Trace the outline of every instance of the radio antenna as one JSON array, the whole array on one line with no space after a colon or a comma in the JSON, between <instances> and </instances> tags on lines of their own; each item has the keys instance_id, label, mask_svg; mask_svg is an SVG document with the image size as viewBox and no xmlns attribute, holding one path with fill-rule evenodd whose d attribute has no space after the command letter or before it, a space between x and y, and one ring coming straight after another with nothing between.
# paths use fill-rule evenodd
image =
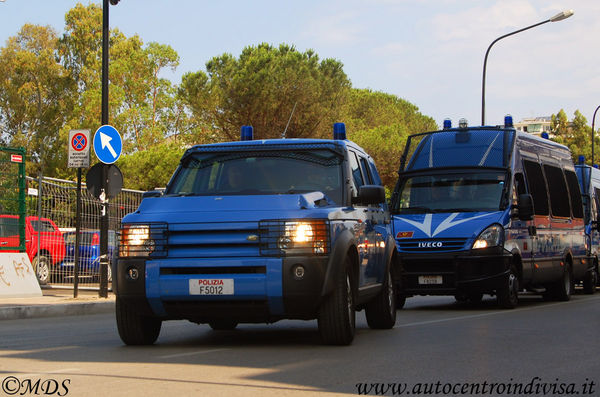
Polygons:
<instances>
[{"instance_id":1,"label":"radio antenna","mask_svg":"<svg viewBox=\"0 0 600 397\"><path fill-rule=\"evenodd\" d=\"M285 128L281 136L283 139L286 137L286 133L292 118L295 111L296 106L297 104L297 100L294 105L291 113Z\"/></svg>"}]
</instances>

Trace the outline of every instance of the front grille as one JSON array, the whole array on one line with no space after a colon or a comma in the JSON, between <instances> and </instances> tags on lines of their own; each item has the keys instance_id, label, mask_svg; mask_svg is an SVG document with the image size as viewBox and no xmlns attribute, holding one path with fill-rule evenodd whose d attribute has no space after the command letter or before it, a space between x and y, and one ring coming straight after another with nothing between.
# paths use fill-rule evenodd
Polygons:
<instances>
[{"instance_id":1,"label":"front grille","mask_svg":"<svg viewBox=\"0 0 600 397\"><path fill-rule=\"evenodd\" d=\"M239 222L237 223L212 223L170 224L167 245L170 258L206 258L229 257L259 257L259 237L258 224L254 222Z\"/></svg>"},{"instance_id":2,"label":"front grille","mask_svg":"<svg viewBox=\"0 0 600 397\"><path fill-rule=\"evenodd\" d=\"M426 274L447 274L454 273L456 268L454 260L451 258L429 259L408 259L404 258L402 262L405 273Z\"/></svg>"},{"instance_id":3,"label":"front grille","mask_svg":"<svg viewBox=\"0 0 600 397\"><path fill-rule=\"evenodd\" d=\"M461 238L441 238L439 239L434 238L430 239L397 239L399 250L403 252L447 252L464 250L467 239Z\"/></svg>"}]
</instances>

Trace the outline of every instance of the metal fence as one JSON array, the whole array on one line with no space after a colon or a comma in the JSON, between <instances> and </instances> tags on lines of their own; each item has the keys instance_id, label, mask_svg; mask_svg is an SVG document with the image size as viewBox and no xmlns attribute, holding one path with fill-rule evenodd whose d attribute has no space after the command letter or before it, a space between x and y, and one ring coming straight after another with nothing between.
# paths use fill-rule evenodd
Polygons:
<instances>
[{"instance_id":1,"label":"metal fence","mask_svg":"<svg viewBox=\"0 0 600 397\"><path fill-rule=\"evenodd\" d=\"M82 205L80 233L81 239L79 248L75 244L75 231L77 182L52 178L43 178L40 186L40 179L27 177L27 216L35 216L34 220L41 219L37 222L39 239L37 243L38 247L33 247L34 254L31 260L47 266L47 275L43 269L37 271L40 284L47 284L57 287L73 288L75 251L79 249L79 285L84 288L98 288L100 269L100 230L102 203L87 192L84 182L81 194ZM141 201L143 192L124 189L108 203L109 225L109 258L112 262L118 254L118 245L116 234L123 216L136 210ZM57 227L60 231L61 239L51 238ZM112 278L109 266L109 287Z\"/></svg>"}]
</instances>

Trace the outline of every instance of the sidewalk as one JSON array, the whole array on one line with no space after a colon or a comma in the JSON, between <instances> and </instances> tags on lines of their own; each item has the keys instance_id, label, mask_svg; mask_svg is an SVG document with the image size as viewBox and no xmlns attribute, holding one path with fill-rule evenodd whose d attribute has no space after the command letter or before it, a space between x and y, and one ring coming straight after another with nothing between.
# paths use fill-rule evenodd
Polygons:
<instances>
[{"instance_id":1,"label":"sidewalk","mask_svg":"<svg viewBox=\"0 0 600 397\"><path fill-rule=\"evenodd\" d=\"M30 298L0 298L0 321L5 320L33 318L93 314L114 312L115 295L110 291L107 298L98 298L98 291L79 290L77 298L73 298L73 290L67 289L42 289L43 296Z\"/></svg>"}]
</instances>

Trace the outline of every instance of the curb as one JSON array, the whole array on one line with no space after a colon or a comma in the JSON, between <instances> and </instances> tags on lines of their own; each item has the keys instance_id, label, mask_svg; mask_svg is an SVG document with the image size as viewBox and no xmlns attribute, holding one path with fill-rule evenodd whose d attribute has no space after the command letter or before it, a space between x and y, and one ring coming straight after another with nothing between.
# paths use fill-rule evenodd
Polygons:
<instances>
[{"instance_id":1,"label":"curb","mask_svg":"<svg viewBox=\"0 0 600 397\"><path fill-rule=\"evenodd\" d=\"M4 307L0 308L0 320L9 320L35 318L69 316L82 315L97 314L114 312L115 308L115 300L105 302L68 303L63 304L25 305Z\"/></svg>"}]
</instances>

